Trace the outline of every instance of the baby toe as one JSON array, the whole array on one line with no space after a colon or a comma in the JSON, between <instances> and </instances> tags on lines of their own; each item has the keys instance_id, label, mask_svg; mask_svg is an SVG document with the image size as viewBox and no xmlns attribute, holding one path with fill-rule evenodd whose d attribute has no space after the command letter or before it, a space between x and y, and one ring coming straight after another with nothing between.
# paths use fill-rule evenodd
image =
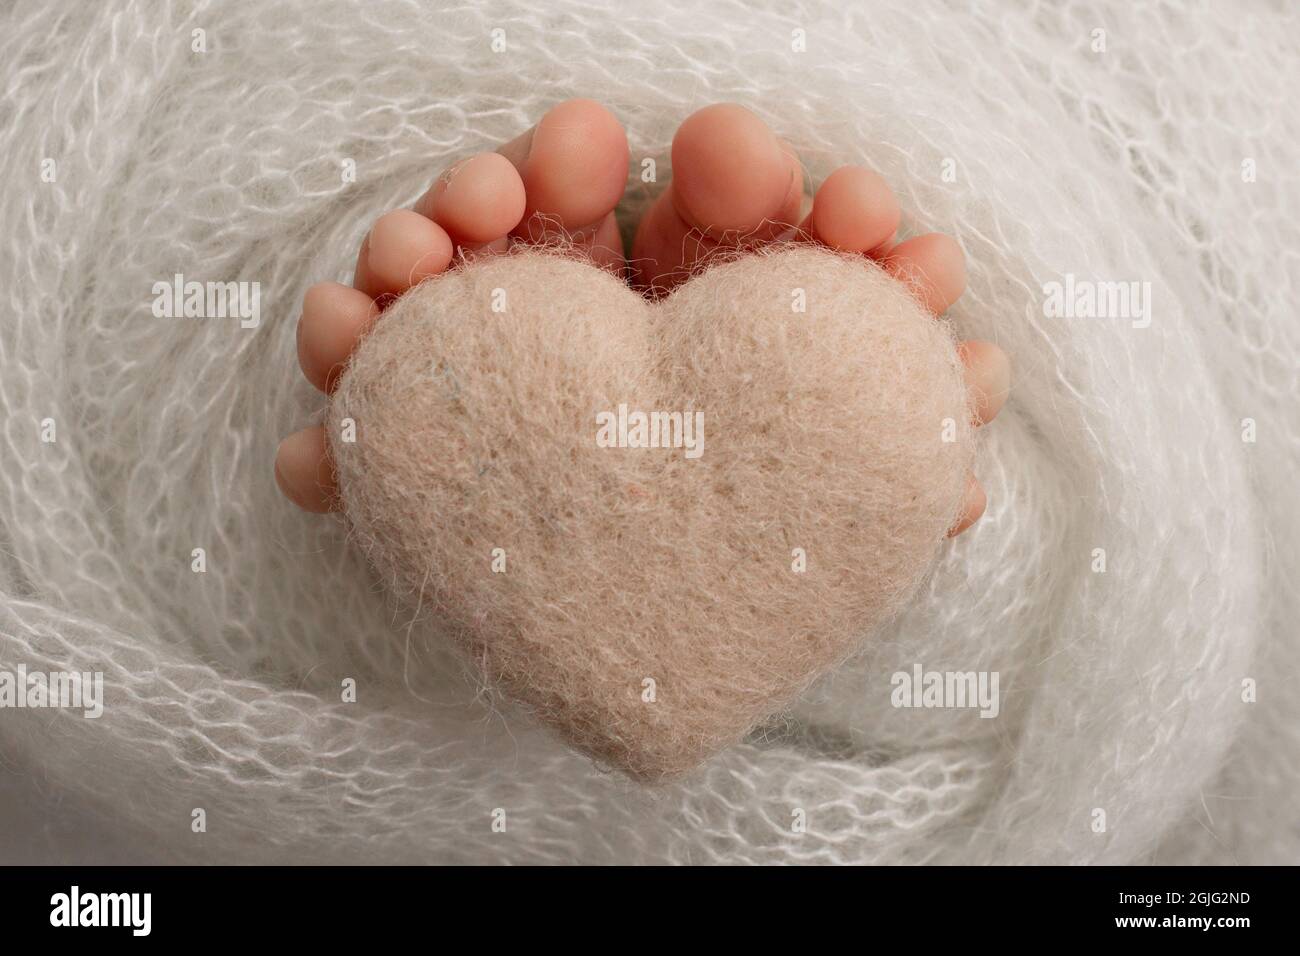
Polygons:
<instances>
[{"instance_id":1,"label":"baby toe","mask_svg":"<svg viewBox=\"0 0 1300 956\"><path fill-rule=\"evenodd\" d=\"M796 157L761 118L738 104L722 103L699 110L682 123L672 143L673 183L669 194L678 214L694 227L716 238L729 233L744 235L762 227L766 223L794 224L802 198L802 174Z\"/></svg>"},{"instance_id":2,"label":"baby toe","mask_svg":"<svg viewBox=\"0 0 1300 956\"><path fill-rule=\"evenodd\" d=\"M524 215L526 199L524 183L514 165L498 152L479 153L442 174L416 206L416 211L431 219L445 230L457 246L480 246L505 237L518 226Z\"/></svg>"},{"instance_id":3,"label":"baby toe","mask_svg":"<svg viewBox=\"0 0 1300 956\"><path fill-rule=\"evenodd\" d=\"M959 516L957 521L948 532L948 537L955 537L968 529L981 518L987 508L987 496L985 491L972 473L968 478Z\"/></svg>"},{"instance_id":4,"label":"baby toe","mask_svg":"<svg viewBox=\"0 0 1300 956\"><path fill-rule=\"evenodd\" d=\"M977 340L969 340L959 344L958 351L965 368L965 378L971 403L973 420L978 425L986 424L996 416L1004 404L1010 390L1010 366L1008 357L1003 350L993 343Z\"/></svg>"},{"instance_id":5,"label":"baby toe","mask_svg":"<svg viewBox=\"0 0 1300 956\"><path fill-rule=\"evenodd\" d=\"M901 209L898 201L884 179L873 171L860 167L844 166L832 173L816 192L811 213L804 228L812 239L832 248L847 252L874 253L886 246L897 231L901 218Z\"/></svg>"},{"instance_id":6,"label":"baby toe","mask_svg":"<svg viewBox=\"0 0 1300 956\"><path fill-rule=\"evenodd\" d=\"M905 284L930 312L941 314L959 299L965 288L966 277L964 255L958 243L950 237L942 234L932 233L908 239L889 250L882 260L883 267Z\"/></svg>"},{"instance_id":7,"label":"baby toe","mask_svg":"<svg viewBox=\"0 0 1300 956\"><path fill-rule=\"evenodd\" d=\"M626 187L629 163L629 150L625 133L616 118L599 103L586 99L571 99L552 108L534 128L499 149L500 153L517 168L526 196L523 218L514 232L527 242L541 242L558 237L589 245L612 214Z\"/></svg>"},{"instance_id":8,"label":"baby toe","mask_svg":"<svg viewBox=\"0 0 1300 956\"><path fill-rule=\"evenodd\" d=\"M337 509L338 489L334 468L329 456L323 426L316 426L293 433L282 441L277 451L274 471L277 484L283 494L301 508L309 512L322 513Z\"/></svg>"},{"instance_id":9,"label":"baby toe","mask_svg":"<svg viewBox=\"0 0 1300 956\"><path fill-rule=\"evenodd\" d=\"M308 381L323 392L330 392L365 330L378 314L378 309L373 299L362 291L334 282L324 282L310 287L304 297L303 308L298 327L297 348L300 367Z\"/></svg>"},{"instance_id":10,"label":"baby toe","mask_svg":"<svg viewBox=\"0 0 1300 956\"><path fill-rule=\"evenodd\" d=\"M357 268L356 286L371 297L398 296L422 280L439 274L447 268L453 255L453 242L443 228L426 217L412 210L400 209L386 214L377 220L364 244Z\"/></svg>"},{"instance_id":11,"label":"baby toe","mask_svg":"<svg viewBox=\"0 0 1300 956\"><path fill-rule=\"evenodd\" d=\"M776 239L798 223L803 199L803 174L795 153L754 113L736 104L723 103L700 109L680 125L672 144L673 181L645 214L635 236L632 260L637 285L658 292L664 292L690 275L697 263L720 247L754 246Z\"/></svg>"}]
</instances>

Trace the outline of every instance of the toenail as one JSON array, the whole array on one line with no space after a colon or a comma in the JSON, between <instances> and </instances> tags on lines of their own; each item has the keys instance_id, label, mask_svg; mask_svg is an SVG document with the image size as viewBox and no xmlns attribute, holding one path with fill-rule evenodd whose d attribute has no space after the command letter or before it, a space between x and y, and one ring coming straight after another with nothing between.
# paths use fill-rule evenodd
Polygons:
<instances>
[{"instance_id":1,"label":"toenail","mask_svg":"<svg viewBox=\"0 0 1300 956\"><path fill-rule=\"evenodd\" d=\"M453 164L445 170L441 178L444 186L448 186L457 175L467 164L471 158L465 158Z\"/></svg>"}]
</instances>

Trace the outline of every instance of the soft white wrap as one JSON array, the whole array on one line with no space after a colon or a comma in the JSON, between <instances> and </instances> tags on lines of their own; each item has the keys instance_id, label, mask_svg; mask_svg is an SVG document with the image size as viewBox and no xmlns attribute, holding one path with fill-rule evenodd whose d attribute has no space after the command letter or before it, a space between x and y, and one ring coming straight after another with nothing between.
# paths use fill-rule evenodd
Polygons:
<instances>
[{"instance_id":1,"label":"soft white wrap","mask_svg":"<svg viewBox=\"0 0 1300 956\"><path fill-rule=\"evenodd\" d=\"M0 709L0 860L778 862L1295 862L1300 859L1300 504L1300 322L1300 123L1297 19L1261 3L1176 13L1155 3L981 4L977 13L925 4L675 3L422 4L411 2L36 3L3 13L0 223L0 669L103 671L105 713ZM295 369L294 327L303 290L315 280L348 278L358 242L377 214L412 201L444 164L514 136L562 98L599 97L626 123L633 155L630 208L667 180L670 135L689 111L717 99L748 104L800 149L814 182L845 161L872 165L900 191L907 229L949 231L965 246L971 286L952 315L961 335L1000 342L1014 363L1014 397L986 436L977 467L992 502L981 525L952 545L911 612L768 732L670 789L646 790L596 768L480 690L380 594L339 521L300 514L276 493L270 466L277 441L324 406ZM1002 711L893 709L889 675L919 663L929 670L998 671ZM262 320L155 318L152 285L179 273L191 280L260 281ZM1064 278L1151 282L1151 321L1045 317L1043 285ZM658 161L659 186L640 181L643 158ZM357 702L340 701L344 679L356 680Z\"/></svg>"}]
</instances>

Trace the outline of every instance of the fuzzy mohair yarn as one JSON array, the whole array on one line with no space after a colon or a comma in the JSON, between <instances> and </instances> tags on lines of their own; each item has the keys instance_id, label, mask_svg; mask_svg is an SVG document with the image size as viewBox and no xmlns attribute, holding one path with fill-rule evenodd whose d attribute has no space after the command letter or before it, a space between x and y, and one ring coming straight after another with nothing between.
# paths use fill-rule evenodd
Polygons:
<instances>
[{"instance_id":1,"label":"fuzzy mohair yarn","mask_svg":"<svg viewBox=\"0 0 1300 956\"><path fill-rule=\"evenodd\" d=\"M533 252L481 260L424 283L384 313L357 351L330 404L327 432L353 534L386 583L445 629L483 673L598 761L650 780L687 771L788 703L909 600L957 515L973 448L962 370L947 325L925 312L905 287L867 259L793 246L716 265L652 305L607 272L552 253Z\"/></svg>"},{"instance_id":2,"label":"fuzzy mohair yarn","mask_svg":"<svg viewBox=\"0 0 1300 956\"><path fill-rule=\"evenodd\" d=\"M420 0L299 0L67 4L22 0L0 5L1 151L0 372L0 669L102 671L105 711L0 710L0 860L5 862L942 863L1295 863L1300 857L1300 503L1300 322L1300 204L1299 21L1285 5L1103 0L1049 4L694 0L608 6L581 0L442 5ZM979 438L974 468L990 506L977 526L939 549L937 567L895 619L759 730L674 782L648 788L600 768L479 681L378 584L344 522L300 513L277 492L270 465L281 437L322 420L323 398L296 373L295 327L304 290L325 278L349 282L360 242L378 215L415 202L441 168L519 135L549 107L572 96L598 97L625 125L633 158L624 223L672 179L669 143L681 119L708 102L740 101L798 149L812 186L846 162L876 169L900 198L906 233L944 231L964 247L969 288L947 317L959 337L995 340L1013 361L1013 398ZM192 280L260 282L262 321L155 317L150 289L179 273ZM891 675L925 670L1000 673L1000 713L893 707ZM1151 281L1150 319L1044 313L1044 286L1066 280Z\"/></svg>"}]
</instances>

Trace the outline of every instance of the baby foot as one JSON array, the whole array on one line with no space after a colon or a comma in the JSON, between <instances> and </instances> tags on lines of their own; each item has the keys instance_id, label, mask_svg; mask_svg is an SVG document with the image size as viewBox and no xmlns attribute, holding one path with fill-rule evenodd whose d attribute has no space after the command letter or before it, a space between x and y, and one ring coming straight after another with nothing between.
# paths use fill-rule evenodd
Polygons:
<instances>
[{"instance_id":1,"label":"baby foot","mask_svg":"<svg viewBox=\"0 0 1300 956\"><path fill-rule=\"evenodd\" d=\"M562 239L597 264L622 272L623 254L613 210L623 193L628 169L628 148L623 129L610 113L594 101L577 99L555 106L535 127L492 152L475 155L443 172L411 210L399 209L380 217L361 244L352 287L326 281L308 289L298 327L298 356L303 373L314 386L329 395L364 332L386 307L409 288L446 270L457 256L503 251L513 242L542 243ZM336 507L337 489L321 426L293 433L280 444L275 463L276 480L284 495L307 511L324 512Z\"/></svg>"},{"instance_id":2,"label":"baby foot","mask_svg":"<svg viewBox=\"0 0 1300 956\"><path fill-rule=\"evenodd\" d=\"M309 382L328 394L367 327L391 302L416 283L447 270L455 256L506 250L512 242L546 242L562 237L598 265L622 270L623 262L614 210L626 181L628 149L621 126L605 109L590 100L572 100L555 107L532 129L491 153L478 154L442 173L412 210L397 210L379 218L360 248L353 287L327 281L308 289L298 330L299 361ZM897 200L879 175L860 167L840 167L820 186L805 217L801 170L795 153L754 114L735 104L720 104L697 111L682 124L672 142L674 181L644 216L634 240L631 277L635 286L650 294L662 294L687 277L701 258L720 248L749 248L789 237L871 257L906 284L930 311L939 315L958 299L966 282L962 254L954 239L934 233L894 243L901 215ZM289 435L277 453L275 473L282 492L305 510L323 512L337 506L337 487L321 426ZM960 344L976 425L986 424L999 412L1010 386L1007 358L992 342L968 341ZM986 495L972 474L953 536L969 528L985 512Z\"/></svg>"},{"instance_id":3,"label":"baby foot","mask_svg":"<svg viewBox=\"0 0 1300 956\"><path fill-rule=\"evenodd\" d=\"M900 206L883 178L864 167L844 166L832 173L816 192L806 216L802 170L795 152L750 111L736 104L718 104L696 111L681 124L672 143L673 180L639 223L630 260L633 283L647 293L661 295L688 277L701 259L720 249L748 248L783 239L818 243L839 251L863 254L873 259L907 285L930 312L940 315L960 297L966 282L961 247L948 236L930 233L895 243L901 216ZM972 340L959 344L976 425L984 425L998 413L1009 390L1009 363L1003 351L992 343ZM986 494L972 473L968 480L961 516L949 534L957 535L979 520L986 507Z\"/></svg>"}]
</instances>

